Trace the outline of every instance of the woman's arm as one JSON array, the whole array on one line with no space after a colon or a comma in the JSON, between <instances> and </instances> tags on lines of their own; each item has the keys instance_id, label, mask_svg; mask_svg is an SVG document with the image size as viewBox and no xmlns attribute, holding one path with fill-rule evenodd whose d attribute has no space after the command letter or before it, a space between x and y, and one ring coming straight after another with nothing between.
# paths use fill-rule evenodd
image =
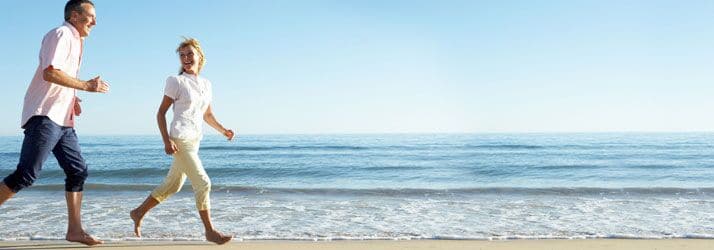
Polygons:
<instances>
[{"instance_id":1,"label":"woman's arm","mask_svg":"<svg viewBox=\"0 0 714 250\"><path fill-rule=\"evenodd\" d=\"M207 123L217 131L228 138L228 140L232 140L234 136L234 132L232 130L224 128L217 120L214 115L212 111L211 105L209 105L203 117L204 121Z\"/></svg>"},{"instance_id":2,"label":"woman's arm","mask_svg":"<svg viewBox=\"0 0 714 250\"><path fill-rule=\"evenodd\" d=\"M157 113L157 120L159 129L165 146L165 150L166 154L172 154L178 151L178 149L174 142L170 140L166 122L166 114L170 106L173 104L174 100L169 97L164 95L161 103Z\"/></svg>"}]
</instances>

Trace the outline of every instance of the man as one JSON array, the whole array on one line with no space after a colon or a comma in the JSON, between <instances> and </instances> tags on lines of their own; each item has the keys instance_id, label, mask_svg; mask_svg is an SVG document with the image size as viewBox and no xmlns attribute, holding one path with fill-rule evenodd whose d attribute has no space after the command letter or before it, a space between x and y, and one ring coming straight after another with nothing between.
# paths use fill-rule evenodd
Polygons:
<instances>
[{"instance_id":1,"label":"man","mask_svg":"<svg viewBox=\"0 0 714 250\"><path fill-rule=\"evenodd\" d=\"M40 52L40 62L25 96L21 124L25 135L22 146L19 162L15 171L4 179L0 187L0 206L21 189L32 185L51 150L66 175L65 186L68 214L68 229L66 235L67 241L93 245L104 243L85 232L81 223L81 208L83 185L88 175L86 165L80 153L80 149L74 129L74 117L81 114L80 100L76 96L76 90L104 93L108 92L109 86L97 76L89 81L82 81L77 78L81 62L83 39L88 36L91 30L96 24L96 15L94 5L90 0L71 0L66 3L64 14L65 21L63 25L48 32L43 39Z\"/></svg>"}]
</instances>

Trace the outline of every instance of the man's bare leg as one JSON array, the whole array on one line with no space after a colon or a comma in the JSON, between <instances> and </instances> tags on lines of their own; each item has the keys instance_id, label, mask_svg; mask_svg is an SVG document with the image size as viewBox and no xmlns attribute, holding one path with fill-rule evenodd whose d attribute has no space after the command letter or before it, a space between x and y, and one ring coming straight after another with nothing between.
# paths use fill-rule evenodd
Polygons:
<instances>
[{"instance_id":1,"label":"man's bare leg","mask_svg":"<svg viewBox=\"0 0 714 250\"><path fill-rule=\"evenodd\" d=\"M66 192L66 198L68 210L68 228L66 236L66 240L72 242L76 242L91 246L104 243L103 241L95 239L95 238L85 232L82 227L81 218L81 212L82 192Z\"/></svg>"},{"instance_id":2,"label":"man's bare leg","mask_svg":"<svg viewBox=\"0 0 714 250\"><path fill-rule=\"evenodd\" d=\"M1 183L0 186L0 205L5 204L3 203L12 197L13 197L15 193L4 183Z\"/></svg>"}]
</instances>

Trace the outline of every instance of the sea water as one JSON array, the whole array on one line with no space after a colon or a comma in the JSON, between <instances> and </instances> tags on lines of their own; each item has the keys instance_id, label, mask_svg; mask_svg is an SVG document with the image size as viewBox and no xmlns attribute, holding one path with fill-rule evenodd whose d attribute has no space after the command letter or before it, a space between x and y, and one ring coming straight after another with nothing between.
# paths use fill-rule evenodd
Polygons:
<instances>
[{"instance_id":1,"label":"sea water","mask_svg":"<svg viewBox=\"0 0 714 250\"><path fill-rule=\"evenodd\" d=\"M240 239L330 240L351 239L470 239L691 238L714 238L714 133L585 133L581 134L369 134L347 135L246 135L229 142L218 136L207 136L202 142L199 154L212 182L212 215L215 227ZM104 240L136 240L129 211L139 205L164 178L173 159L165 154L160 136L80 136L80 144L90 172L84 191L83 220L86 230ZM64 174L51 155L34 186L22 191L0 207L0 239L9 240L63 239L66 228L66 207L64 199ZM182 191L155 208L144 219L142 240L202 240L204 232L188 180ZM0 176L4 177L15 170L23 137L0 137Z\"/></svg>"}]
</instances>

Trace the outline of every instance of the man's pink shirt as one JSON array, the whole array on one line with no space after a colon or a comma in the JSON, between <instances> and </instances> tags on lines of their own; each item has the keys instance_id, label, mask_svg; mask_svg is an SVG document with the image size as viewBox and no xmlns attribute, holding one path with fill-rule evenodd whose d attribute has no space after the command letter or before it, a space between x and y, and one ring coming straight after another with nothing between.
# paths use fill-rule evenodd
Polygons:
<instances>
[{"instance_id":1,"label":"man's pink shirt","mask_svg":"<svg viewBox=\"0 0 714 250\"><path fill-rule=\"evenodd\" d=\"M71 77L77 78L81 64L82 48L82 39L76 28L66 21L63 25L48 32L43 39L39 55L39 65L25 95L22 115L21 126L23 127L32 116L47 116L54 122L61 126L68 127L74 127L74 101L76 97L76 90L68 87L45 81L43 77L44 70L51 66L52 68L62 71Z\"/></svg>"}]
</instances>

